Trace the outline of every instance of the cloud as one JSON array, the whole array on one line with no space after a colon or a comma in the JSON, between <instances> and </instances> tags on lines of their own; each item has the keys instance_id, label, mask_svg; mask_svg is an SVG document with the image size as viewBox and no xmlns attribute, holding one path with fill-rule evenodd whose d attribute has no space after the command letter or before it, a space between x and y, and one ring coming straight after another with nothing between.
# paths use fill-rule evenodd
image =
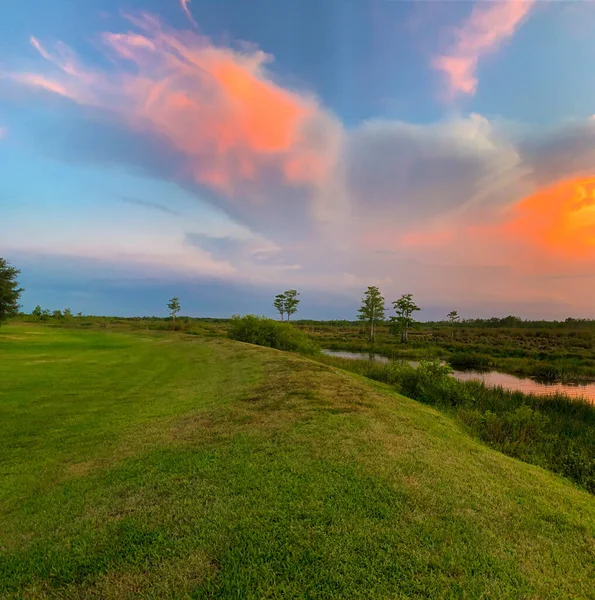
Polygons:
<instances>
[{"instance_id":1,"label":"cloud","mask_svg":"<svg viewBox=\"0 0 595 600\"><path fill-rule=\"evenodd\" d=\"M308 198L311 202L310 211L322 219L329 218L329 213L321 203L332 202L326 195L309 192L324 188L332 170L342 130L335 118L323 110L313 95L286 89L275 83L266 67L273 58L260 50L246 45L239 49L214 45L209 39L192 32L174 32L164 27L151 15L127 16L138 32L102 34L105 51L117 68L103 72L83 65L74 52L63 43L56 44L55 51L50 52L34 37L30 42L50 66L41 74L15 73L9 76L15 81L43 88L74 100L83 106L110 113L134 131L163 138L179 156L178 176L184 176L220 195L232 209L241 213L252 212L245 206L262 206L268 202L271 189L276 188L288 203L302 203Z\"/></svg>"},{"instance_id":2,"label":"cloud","mask_svg":"<svg viewBox=\"0 0 595 600\"><path fill-rule=\"evenodd\" d=\"M195 27L197 27L197 23L196 22L193 18L190 11L189 6L191 2L191 0L180 0L180 3L183 10L189 19Z\"/></svg>"},{"instance_id":3,"label":"cloud","mask_svg":"<svg viewBox=\"0 0 595 600\"><path fill-rule=\"evenodd\" d=\"M49 153L107 165L131 165L157 178L172 178L200 193L243 225L248 234L221 236L198 233L182 218L178 235L171 239L131 237L125 244L107 250L101 245L61 242L66 252L154 267L155 273L168 273L169 264L188 277L203 273L229 280L343 293L358 301L362 289L376 281L390 300L409 290L424 304L468 310L481 304L510 312L517 307L587 308L594 282L586 263L593 260L593 215L590 177L595 177L595 121L573 121L551 130L523 128L475 114L455 116L429 125L374 119L348 129L310 93L280 86L267 67L273 58L253 46L223 47L192 31L176 32L163 27L153 16L128 17L136 31L101 36L113 66L109 72L85 66L63 43L50 52L38 40L33 44L45 64L37 76L67 93L54 92L69 99L70 127L60 118L59 131L46 133L43 145ZM521 8L493 4L476 7L451 56L471 59L473 79L478 60L501 43L522 21ZM125 201L178 217L169 206L126 197ZM522 3L525 16L532 3ZM19 72L11 79L25 83Z\"/></svg>"},{"instance_id":4,"label":"cloud","mask_svg":"<svg viewBox=\"0 0 595 600\"><path fill-rule=\"evenodd\" d=\"M15 82L34 88L40 89L69 98L74 98L73 94L65 87L54 81L48 79L40 75L32 73L16 73L9 76Z\"/></svg>"},{"instance_id":5,"label":"cloud","mask_svg":"<svg viewBox=\"0 0 595 600\"><path fill-rule=\"evenodd\" d=\"M182 213L171 208L157 203L136 198L126 197L121 196L119 199L123 202L126 203L144 207L153 210L173 216L182 216Z\"/></svg>"},{"instance_id":6,"label":"cloud","mask_svg":"<svg viewBox=\"0 0 595 600\"><path fill-rule=\"evenodd\" d=\"M446 75L449 98L461 94L473 95L476 91L478 82L476 74L479 61L486 55L494 52L506 41L513 36L534 7L536 0L503 0L499 1L477 1L474 5L471 13L467 20L454 31L455 42L447 53L434 57L432 66Z\"/></svg>"},{"instance_id":7,"label":"cloud","mask_svg":"<svg viewBox=\"0 0 595 600\"><path fill-rule=\"evenodd\" d=\"M0 139L4 138L7 134L7 130L5 127L1 126L0 127Z\"/></svg>"},{"instance_id":8,"label":"cloud","mask_svg":"<svg viewBox=\"0 0 595 600\"><path fill-rule=\"evenodd\" d=\"M47 64L39 73L13 73L8 75L13 81L47 90L68 98L87 110L83 118L88 119L90 108L103 122L118 123L142 137L160 141L161 148L167 148L167 162L175 162L169 176L209 189L230 214L247 221L250 225L272 223L271 227L292 224L301 231L312 226L312 222L332 222L342 211L339 194L326 192L331 188L343 130L339 121L321 106L312 94L284 88L275 82L267 68L273 57L250 45L242 44L237 48L214 45L209 39L194 32L169 30L154 16L142 14L126 16L135 32L102 34L103 49L113 65L110 70L102 71L84 64L72 49L59 41L51 51L33 36L30 42ZM98 145L93 141L82 153L95 153ZM133 155L147 154L141 146ZM113 154L121 154L121 149L115 146Z\"/></svg>"}]
</instances>

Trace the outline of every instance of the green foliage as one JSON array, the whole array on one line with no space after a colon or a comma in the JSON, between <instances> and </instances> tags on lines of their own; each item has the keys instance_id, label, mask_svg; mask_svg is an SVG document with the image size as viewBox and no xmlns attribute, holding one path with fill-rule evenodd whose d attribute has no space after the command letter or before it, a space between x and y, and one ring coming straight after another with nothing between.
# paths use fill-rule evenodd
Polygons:
<instances>
[{"instance_id":1,"label":"green foliage","mask_svg":"<svg viewBox=\"0 0 595 600\"><path fill-rule=\"evenodd\" d=\"M297 312L300 300L298 299L299 293L295 290L289 290L284 293L285 298L284 305L284 311L287 316L287 320L289 321L292 315Z\"/></svg>"},{"instance_id":2,"label":"green foliage","mask_svg":"<svg viewBox=\"0 0 595 600\"><path fill-rule=\"evenodd\" d=\"M63 316L65 320L70 320L73 316L72 310L69 308L65 308L63 311Z\"/></svg>"},{"instance_id":3,"label":"green foliage","mask_svg":"<svg viewBox=\"0 0 595 600\"><path fill-rule=\"evenodd\" d=\"M283 321L283 317L285 313L285 306L286 298L285 294L277 294L274 299L273 306L274 304L275 309L279 312L281 319L281 321Z\"/></svg>"},{"instance_id":4,"label":"green foliage","mask_svg":"<svg viewBox=\"0 0 595 600\"><path fill-rule=\"evenodd\" d=\"M168 301L167 306L168 309L174 321L176 320L176 316L179 312L181 309L180 303L178 297L173 297Z\"/></svg>"},{"instance_id":5,"label":"green foliage","mask_svg":"<svg viewBox=\"0 0 595 600\"><path fill-rule=\"evenodd\" d=\"M253 344L289 351L300 352L306 354L316 354L319 350L318 346L303 332L289 323L283 323L270 319L253 315L246 315L242 317L235 315L232 320L228 335L232 339Z\"/></svg>"},{"instance_id":6,"label":"green foliage","mask_svg":"<svg viewBox=\"0 0 595 600\"><path fill-rule=\"evenodd\" d=\"M276 295L272 304L281 315L281 321L283 321L283 317L286 313L288 322L290 320L291 316L297 312L300 300L298 299L299 293L295 288Z\"/></svg>"},{"instance_id":7,"label":"green foliage","mask_svg":"<svg viewBox=\"0 0 595 600\"><path fill-rule=\"evenodd\" d=\"M40 305L37 305L33 310L31 314L32 316L36 318L41 319L42 314L42 310Z\"/></svg>"},{"instance_id":8,"label":"green foliage","mask_svg":"<svg viewBox=\"0 0 595 600\"><path fill-rule=\"evenodd\" d=\"M63 318L63 314L61 310L56 309L56 310L53 311L52 316L54 319L58 320L62 320Z\"/></svg>"},{"instance_id":9,"label":"green foliage","mask_svg":"<svg viewBox=\"0 0 595 600\"><path fill-rule=\"evenodd\" d=\"M451 355L448 360L449 364L454 368L460 370L470 370L484 372L493 369L494 365L493 359L489 355L467 352L458 352Z\"/></svg>"},{"instance_id":10,"label":"green foliage","mask_svg":"<svg viewBox=\"0 0 595 600\"><path fill-rule=\"evenodd\" d=\"M460 317L457 311L453 310L454 311L449 312L447 316L447 319L451 325L451 333L454 340L454 332L455 324L459 322L460 321Z\"/></svg>"},{"instance_id":11,"label":"green foliage","mask_svg":"<svg viewBox=\"0 0 595 600\"><path fill-rule=\"evenodd\" d=\"M19 300L21 295L24 290L20 288L17 279L20 271L14 267L5 259L0 256L0 325L4 321L18 313L20 307Z\"/></svg>"},{"instance_id":12,"label":"green foliage","mask_svg":"<svg viewBox=\"0 0 595 600\"><path fill-rule=\"evenodd\" d=\"M369 337L371 341L375 341L376 326L385 320L385 302L384 298L381 294L379 288L375 286L369 286L362 301L362 305L358 311L358 319L359 319L368 323L370 330Z\"/></svg>"},{"instance_id":13,"label":"green foliage","mask_svg":"<svg viewBox=\"0 0 595 600\"><path fill-rule=\"evenodd\" d=\"M414 324L413 313L420 310L413 300L412 294L404 294L401 298L393 302L393 307L396 312L396 316L392 316L390 319L392 326L391 328L393 332L399 332L401 336L401 342L407 342L409 328Z\"/></svg>"}]
</instances>

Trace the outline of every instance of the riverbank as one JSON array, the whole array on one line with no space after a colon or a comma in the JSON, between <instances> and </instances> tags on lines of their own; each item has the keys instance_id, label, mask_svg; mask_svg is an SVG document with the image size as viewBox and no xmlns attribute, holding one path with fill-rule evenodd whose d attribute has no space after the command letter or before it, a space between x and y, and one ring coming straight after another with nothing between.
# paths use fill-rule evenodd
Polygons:
<instances>
[{"instance_id":1,"label":"riverbank","mask_svg":"<svg viewBox=\"0 0 595 600\"><path fill-rule=\"evenodd\" d=\"M380 363L368 360L355 360L322 354L318 359L322 363L343 369L392 386L403 395L436 407L452 417L474 435L494 448L508 455L562 474L595 494L595 404L561 394L547 396L510 391L489 387L478 381L459 381L451 377L449 367L437 361L430 362L422 361L418 368L399 362Z\"/></svg>"},{"instance_id":2,"label":"riverbank","mask_svg":"<svg viewBox=\"0 0 595 600\"><path fill-rule=\"evenodd\" d=\"M595 382L589 382L581 380L563 382L539 379L528 377L522 377L494 370L462 370L452 369L451 376L460 381L481 381L488 387L501 387L507 391L529 394L544 395L560 394L595 404ZM325 355L354 360L370 360L385 364L392 362L390 358L380 354L372 353L352 352L323 349ZM395 359L399 362L415 366L419 365L420 360Z\"/></svg>"}]
</instances>

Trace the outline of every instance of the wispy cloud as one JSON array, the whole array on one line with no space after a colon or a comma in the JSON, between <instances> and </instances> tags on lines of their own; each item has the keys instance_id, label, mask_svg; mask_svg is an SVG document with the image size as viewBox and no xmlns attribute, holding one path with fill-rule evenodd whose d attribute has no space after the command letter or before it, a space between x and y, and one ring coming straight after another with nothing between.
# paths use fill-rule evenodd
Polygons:
<instances>
[{"instance_id":1,"label":"wispy cloud","mask_svg":"<svg viewBox=\"0 0 595 600\"><path fill-rule=\"evenodd\" d=\"M118 199L125 203L140 206L163 213L168 214L174 216L182 216L182 213L171 208L157 203L136 198L120 196Z\"/></svg>"},{"instance_id":2,"label":"wispy cloud","mask_svg":"<svg viewBox=\"0 0 595 600\"><path fill-rule=\"evenodd\" d=\"M180 0L181 5L183 10L187 16L190 21L192 22L195 27L197 27L197 24L192 15L190 11L189 6L191 2L191 0Z\"/></svg>"},{"instance_id":3,"label":"wispy cloud","mask_svg":"<svg viewBox=\"0 0 595 600\"><path fill-rule=\"evenodd\" d=\"M446 74L449 98L461 94L474 94L477 88L478 82L476 73L479 61L486 55L494 52L507 40L513 36L535 5L535 0L502 0L498 1L476 1L469 18L454 32L456 40L450 50L443 54L435 57L432 66Z\"/></svg>"},{"instance_id":4,"label":"wispy cloud","mask_svg":"<svg viewBox=\"0 0 595 600\"><path fill-rule=\"evenodd\" d=\"M6 127L0 126L0 139L1 139L6 136L7 132L7 131Z\"/></svg>"},{"instance_id":5,"label":"wispy cloud","mask_svg":"<svg viewBox=\"0 0 595 600\"><path fill-rule=\"evenodd\" d=\"M257 49L236 50L212 44L209 39L191 32L167 31L155 17L144 14L128 17L139 33L105 33L102 37L107 49L120 65L115 72L99 72L82 64L74 52L63 43L57 43L55 52L50 52L34 37L30 41L43 58L55 67L54 74L14 73L12 78L28 85L42 88L73 99L82 104L100 107L118 114L136 130L149 130L167 138L188 160L181 167L197 181L231 197L252 188L254 201L259 202L258 182L267 178L289 186L318 185L331 167L328 136L321 134L321 128L333 129L333 123L311 95L284 89L274 82L266 68L272 57ZM130 72L130 63L136 64L136 72Z\"/></svg>"},{"instance_id":6,"label":"wispy cloud","mask_svg":"<svg viewBox=\"0 0 595 600\"><path fill-rule=\"evenodd\" d=\"M14 81L32 88L37 88L72 99L75 98L74 93L59 83L36 73L15 73L6 76Z\"/></svg>"}]
</instances>

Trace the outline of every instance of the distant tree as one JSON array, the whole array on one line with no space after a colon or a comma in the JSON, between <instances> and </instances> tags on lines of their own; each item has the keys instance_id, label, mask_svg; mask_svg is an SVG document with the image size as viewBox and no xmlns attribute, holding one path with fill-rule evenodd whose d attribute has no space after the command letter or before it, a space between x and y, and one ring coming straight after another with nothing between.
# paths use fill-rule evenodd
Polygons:
<instances>
[{"instance_id":1,"label":"distant tree","mask_svg":"<svg viewBox=\"0 0 595 600\"><path fill-rule=\"evenodd\" d=\"M52 317L56 319L63 319L63 315L62 311L58 310L54 310L52 314Z\"/></svg>"},{"instance_id":2,"label":"distant tree","mask_svg":"<svg viewBox=\"0 0 595 600\"><path fill-rule=\"evenodd\" d=\"M453 310L453 311L449 312L447 316L448 321L451 323L451 332L453 339L454 337L454 332L455 324L460 321L460 317L457 311Z\"/></svg>"},{"instance_id":3,"label":"distant tree","mask_svg":"<svg viewBox=\"0 0 595 600\"><path fill-rule=\"evenodd\" d=\"M40 305L37 305L33 310L31 314L33 316L39 319L41 319L42 314L42 310Z\"/></svg>"},{"instance_id":4,"label":"distant tree","mask_svg":"<svg viewBox=\"0 0 595 600\"><path fill-rule=\"evenodd\" d=\"M83 313L82 312L78 312L76 316L78 317L76 318L81 318L83 317Z\"/></svg>"},{"instance_id":5,"label":"distant tree","mask_svg":"<svg viewBox=\"0 0 595 600\"><path fill-rule=\"evenodd\" d=\"M170 314L173 318L174 324L175 322L177 313L180 312L181 308L178 297L173 297L173 298L169 300L167 306L169 310Z\"/></svg>"},{"instance_id":6,"label":"distant tree","mask_svg":"<svg viewBox=\"0 0 595 600\"><path fill-rule=\"evenodd\" d=\"M41 311L40 320L42 321L46 321L50 318L51 314L49 309L44 309Z\"/></svg>"},{"instance_id":7,"label":"distant tree","mask_svg":"<svg viewBox=\"0 0 595 600\"><path fill-rule=\"evenodd\" d=\"M370 340L375 341L375 333L376 325L384 320L385 316L385 302L384 298L381 294L379 288L375 286L369 286L362 301L362 305L358 311L358 319L359 319L368 323L370 330Z\"/></svg>"},{"instance_id":8,"label":"distant tree","mask_svg":"<svg viewBox=\"0 0 595 600\"><path fill-rule=\"evenodd\" d=\"M414 321L412 317L413 312L420 310L413 300L412 294L405 294L398 300L393 302L393 306L396 312L396 316L391 317L393 331L397 331L400 332L402 344L408 342L408 334L409 328L413 325Z\"/></svg>"},{"instance_id":9,"label":"distant tree","mask_svg":"<svg viewBox=\"0 0 595 600\"><path fill-rule=\"evenodd\" d=\"M275 296L275 298L273 304L276 309L280 314L281 317L281 321L283 321L283 317L285 313L285 306L286 298L285 294L279 294Z\"/></svg>"},{"instance_id":10,"label":"distant tree","mask_svg":"<svg viewBox=\"0 0 595 600\"><path fill-rule=\"evenodd\" d=\"M72 318L73 314L70 308L65 308L63 311L63 318L67 320Z\"/></svg>"},{"instance_id":11,"label":"distant tree","mask_svg":"<svg viewBox=\"0 0 595 600\"><path fill-rule=\"evenodd\" d=\"M17 314L20 307L19 300L23 289L19 287L17 279L20 271L14 267L5 259L0 257L0 323L8 318Z\"/></svg>"},{"instance_id":12,"label":"distant tree","mask_svg":"<svg viewBox=\"0 0 595 600\"><path fill-rule=\"evenodd\" d=\"M285 298L284 307L284 311L287 316L287 320L289 321L291 316L297 312L300 300L298 299L299 293L295 290L289 290L284 293Z\"/></svg>"}]
</instances>

